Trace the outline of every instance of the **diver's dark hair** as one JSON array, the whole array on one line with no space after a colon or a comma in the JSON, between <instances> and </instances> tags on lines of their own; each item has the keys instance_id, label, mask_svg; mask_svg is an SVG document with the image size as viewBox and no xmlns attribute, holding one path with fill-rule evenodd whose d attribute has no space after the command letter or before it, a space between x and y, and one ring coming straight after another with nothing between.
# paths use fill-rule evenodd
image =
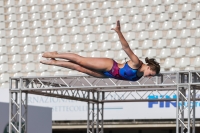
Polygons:
<instances>
[{"instance_id":1,"label":"diver's dark hair","mask_svg":"<svg viewBox=\"0 0 200 133\"><path fill-rule=\"evenodd\" d=\"M150 68L152 70L156 72L156 74L159 74L160 70L160 65L154 58L150 58L150 59L147 57L146 56L145 61Z\"/></svg>"}]
</instances>

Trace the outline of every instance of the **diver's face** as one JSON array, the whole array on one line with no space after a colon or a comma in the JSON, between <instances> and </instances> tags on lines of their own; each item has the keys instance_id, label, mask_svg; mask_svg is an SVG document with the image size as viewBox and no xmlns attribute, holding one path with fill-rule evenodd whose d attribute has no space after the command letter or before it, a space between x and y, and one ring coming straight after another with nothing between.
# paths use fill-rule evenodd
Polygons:
<instances>
[{"instance_id":1,"label":"diver's face","mask_svg":"<svg viewBox=\"0 0 200 133\"><path fill-rule=\"evenodd\" d=\"M156 72L152 70L151 70L149 66L148 65L144 72L144 77L149 77L149 78L157 74L156 73Z\"/></svg>"}]
</instances>

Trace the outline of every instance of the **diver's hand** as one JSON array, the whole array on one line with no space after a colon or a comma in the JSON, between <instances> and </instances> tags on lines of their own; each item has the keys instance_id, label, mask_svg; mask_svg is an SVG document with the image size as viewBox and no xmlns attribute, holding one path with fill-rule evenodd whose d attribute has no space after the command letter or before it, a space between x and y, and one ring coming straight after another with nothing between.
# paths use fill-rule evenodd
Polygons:
<instances>
[{"instance_id":1,"label":"diver's hand","mask_svg":"<svg viewBox=\"0 0 200 133\"><path fill-rule=\"evenodd\" d=\"M118 20L115 28L111 28L111 30L113 30L117 32L117 33L121 32L120 23L120 21Z\"/></svg>"}]
</instances>

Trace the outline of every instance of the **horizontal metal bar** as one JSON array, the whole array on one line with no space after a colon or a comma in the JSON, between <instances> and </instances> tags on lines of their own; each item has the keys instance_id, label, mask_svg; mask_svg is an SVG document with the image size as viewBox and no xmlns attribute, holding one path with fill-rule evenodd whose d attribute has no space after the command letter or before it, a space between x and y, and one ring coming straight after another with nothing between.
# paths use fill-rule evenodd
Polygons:
<instances>
[{"instance_id":1,"label":"horizontal metal bar","mask_svg":"<svg viewBox=\"0 0 200 133\"><path fill-rule=\"evenodd\" d=\"M109 103L114 102L148 102L161 101L176 101L176 99L155 99L157 100L151 99L153 100L149 99L132 99L128 100L100 100L99 102L107 103L105 102ZM194 100L199 101L200 101L200 98L198 98Z\"/></svg>"},{"instance_id":2,"label":"horizontal metal bar","mask_svg":"<svg viewBox=\"0 0 200 133\"><path fill-rule=\"evenodd\" d=\"M26 93L39 95L46 96L55 97L59 98L68 99L80 101L85 101L86 102L90 101L96 103L100 102L97 100L85 98L77 97L62 95L61 95L50 93L39 92L33 91L28 91L30 92L26 91L28 92Z\"/></svg>"}]
</instances>

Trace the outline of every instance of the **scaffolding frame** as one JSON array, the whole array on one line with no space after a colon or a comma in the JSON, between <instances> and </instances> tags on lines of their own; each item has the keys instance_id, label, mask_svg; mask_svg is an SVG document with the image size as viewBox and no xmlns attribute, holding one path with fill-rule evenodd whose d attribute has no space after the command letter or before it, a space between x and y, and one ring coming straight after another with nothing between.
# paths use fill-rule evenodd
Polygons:
<instances>
[{"instance_id":1,"label":"scaffolding frame","mask_svg":"<svg viewBox=\"0 0 200 133\"><path fill-rule=\"evenodd\" d=\"M24 77L10 78L9 83L9 133L15 132L16 133L27 133L28 94L33 94L74 100L88 102L87 115L87 133L97 133L103 133L104 107L104 103L115 102L127 102L170 101L177 101L176 110L176 132L187 133L195 133L195 102L200 100L196 95L200 89L200 71L181 71L179 72L164 72L158 76L153 77L149 78L142 77L140 80L135 82L119 80L107 78L102 79L84 75L80 76L60 76L38 77ZM156 93L162 94L162 97L158 99L150 99L148 95L154 96L155 92ZM166 96L171 96L175 94L177 98L166 98Z\"/></svg>"}]
</instances>

